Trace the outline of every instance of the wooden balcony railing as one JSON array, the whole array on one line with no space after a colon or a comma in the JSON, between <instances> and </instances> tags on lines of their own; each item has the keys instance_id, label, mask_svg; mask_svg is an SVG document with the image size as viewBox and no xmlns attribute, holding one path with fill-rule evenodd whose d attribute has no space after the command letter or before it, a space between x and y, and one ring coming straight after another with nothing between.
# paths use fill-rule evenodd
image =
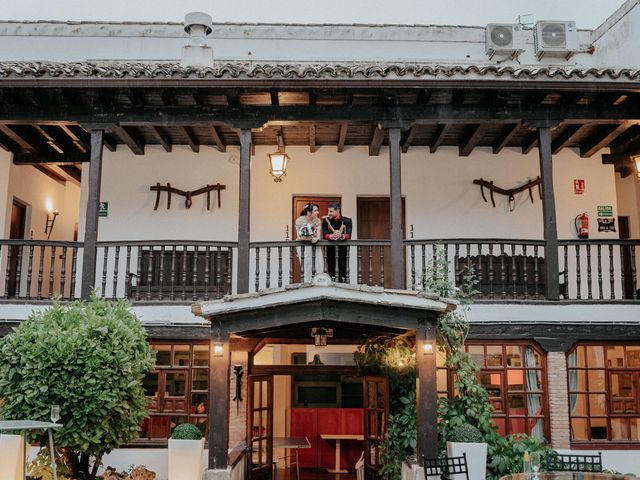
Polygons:
<instances>
[{"instance_id":1,"label":"wooden balcony railing","mask_svg":"<svg viewBox=\"0 0 640 480\"><path fill-rule=\"evenodd\" d=\"M319 242L315 245L296 241L250 243L249 265L237 265L237 243L209 241L120 241L98 242L95 285L101 298L127 298L134 302L186 302L215 299L237 291L238 273L242 271L249 275L251 291L308 281L319 272L329 273L329 251L335 264L334 280L352 284L391 287L391 242L386 240L354 240L346 242ZM459 286L467 269L472 266L478 281L479 299L484 301L545 300L547 288L547 270L544 241L515 239L469 239L415 240L404 241L405 287L411 289L424 289L431 264L440 250L448 262L448 278ZM561 300L582 301L604 301L639 300L637 267L640 262L640 240L561 240L558 247L559 271L556 276ZM83 244L79 242L20 240L0 240L0 300L48 300L58 295L65 300L80 298ZM345 268L344 278L338 278L341 251L344 255Z\"/></svg>"}]
</instances>

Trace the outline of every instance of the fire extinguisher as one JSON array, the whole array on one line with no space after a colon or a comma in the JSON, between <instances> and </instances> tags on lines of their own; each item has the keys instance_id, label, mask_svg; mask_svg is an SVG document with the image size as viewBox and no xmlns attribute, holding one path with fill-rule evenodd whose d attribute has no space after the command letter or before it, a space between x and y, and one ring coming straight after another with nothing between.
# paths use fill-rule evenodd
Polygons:
<instances>
[{"instance_id":1,"label":"fire extinguisher","mask_svg":"<svg viewBox=\"0 0 640 480\"><path fill-rule=\"evenodd\" d=\"M589 239L589 220L588 215L585 211L584 213L577 215L574 220L574 224L575 228L578 238L583 239Z\"/></svg>"}]
</instances>

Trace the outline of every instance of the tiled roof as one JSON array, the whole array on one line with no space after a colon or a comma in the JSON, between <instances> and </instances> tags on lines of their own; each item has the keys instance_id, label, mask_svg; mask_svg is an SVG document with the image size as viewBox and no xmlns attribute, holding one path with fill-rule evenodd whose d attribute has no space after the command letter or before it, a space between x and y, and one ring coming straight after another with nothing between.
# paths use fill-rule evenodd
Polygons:
<instances>
[{"instance_id":1,"label":"tiled roof","mask_svg":"<svg viewBox=\"0 0 640 480\"><path fill-rule=\"evenodd\" d=\"M79 78L136 79L286 79L290 80L373 79L453 79L457 77L481 77L505 79L580 80L607 80L640 81L640 69L588 68L549 66L456 65L359 63L339 64L268 64L246 63L217 63L212 67L183 67L176 63L120 63L98 62L68 63L22 62L0 62L0 78Z\"/></svg>"}]
</instances>

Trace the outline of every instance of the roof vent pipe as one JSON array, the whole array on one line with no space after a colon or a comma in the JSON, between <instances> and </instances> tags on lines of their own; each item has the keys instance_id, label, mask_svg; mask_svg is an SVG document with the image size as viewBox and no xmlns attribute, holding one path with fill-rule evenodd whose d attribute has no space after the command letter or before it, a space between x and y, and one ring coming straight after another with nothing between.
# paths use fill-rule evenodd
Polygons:
<instances>
[{"instance_id":1,"label":"roof vent pipe","mask_svg":"<svg viewBox=\"0 0 640 480\"><path fill-rule=\"evenodd\" d=\"M213 67L213 49L206 44L206 38L212 31L212 17L206 13L200 12L191 12L186 15L184 21L184 29L189 37L189 43L182 48L181 66L186 67L196 66L199 67Z\"/></svg>"}]
</instances>

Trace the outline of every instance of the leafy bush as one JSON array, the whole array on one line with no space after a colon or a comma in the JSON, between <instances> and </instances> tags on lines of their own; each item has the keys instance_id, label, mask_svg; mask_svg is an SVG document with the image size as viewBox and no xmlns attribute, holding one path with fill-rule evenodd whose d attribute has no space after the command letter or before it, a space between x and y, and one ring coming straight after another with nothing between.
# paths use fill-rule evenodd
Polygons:
<instances>
[{"instance_id":1,"label":"leafy bush","mask_svg":"<svg viewBox=\"0 0 640 480\"><path fill-rule=\"evenodd\" d=\"M60 405L60 420L64 426L54 432L56 447L64 456L64 464L72 478L94 478L103 456L123 443L130 442L138 437L140 423L147 415L147 401L141 384L145 375L153 366L152 356L145 338L144 329L126 301L105 301L94 296L87 302L75 302L64 305L56 301L50 309L35 311L10 334L0 341L0 394L5 400L0 413L7 419L28 419L49 421L51 405ZM32 439L37 438L38 433L32 433Z\"/></svg>"},{"instance_id":2,"label":"leafy bush","mask_svg":"<svg viewBox=\"0 0 640 480\"><path fill-rule=\"evenodd\" d=\"M451 429L448 437L448 441L451 442L468 443L466 442L477 443L484 443L484 438L482 434L479 429L472 425L468 424L463 424Z\"/></svg>"},{"instance_id":3,"label":"leafy bush","mask_svg":"<svg viewBox=\"0 0 640 480\"><path fill-rule=\"evenodd\" d=\"M190 440L200 440L202 437L200 430L194 425L190 423L184 423L176 426L173 431L171 435L171 439Z\"/></svg>"}]
</instances>

